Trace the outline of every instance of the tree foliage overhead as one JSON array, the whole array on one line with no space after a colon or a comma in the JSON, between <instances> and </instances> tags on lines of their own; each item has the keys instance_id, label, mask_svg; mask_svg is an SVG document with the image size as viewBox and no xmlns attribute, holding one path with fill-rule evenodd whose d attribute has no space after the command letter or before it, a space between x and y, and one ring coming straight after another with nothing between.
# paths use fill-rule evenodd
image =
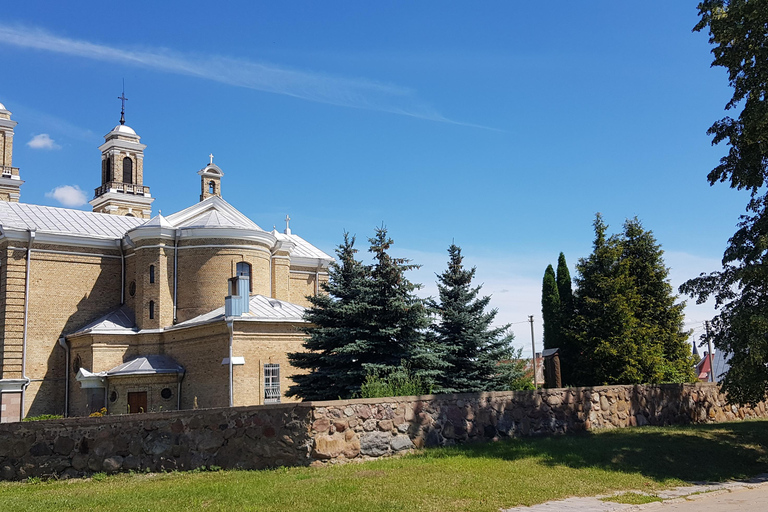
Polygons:
<instances>
[{"instance_id":1,"label":"tree foliage overhead","mask_svg":"<svg viewBox=\"0 0 768 512\"><path fill-rule=\"evenodd\" d=\"M730 239L723 256L722 269L688 281L679 289L702 303L712 296L720 312L712 321L709 335L717 348L728 354L730 367L721 384L730 401L754 404L764 399L768 390L768 289L768 218L766 188L768 157L768 21L768 2L752 0L704 0L698 6L701 18L694 31L709 30L714 58L712 65L726 68L733 94L725 110L741 109L736 119L727 116L713 124L707 132L713 136L713 144L724 142L729 146L728 152L708 175L709 183L728 182L731 188L748 190L751 196L736 232Z\"/></svg>"},{"instance_id":2,"label":"tree foliage overhead","mask_svg":"<svg viewBox=\"0 0 768 512\"><path fill-rule=\"evenodd\" d=\"M437 392L464 392L502 390L510 388L511 383L520 381L524 370L523 365L518 363L520 353L512 348L513 334L508 332L509 326L491 327L498 310L487 310L491 296L479 297L481 286L472 286L476 268L469 269L464 267L460 248L453 243L448 249L449 255L448 267L438 278L438 300L430 299L427 304L437 317L430 329L432 346L445 364L435 384Z\"/></svg>"},{"instance_id":3,"label":"tree foliage overhead","mask_svg":"<svg viewBox=\"0 0 768 512\"><path fill-rule=\"evenodd\" d=\"M594 223L595 236L592 255L578 261L573 319L568 328L568 338L576 356L567 362L571 365L570 384L582 385L675 382L683 382L693 380L686 333L682 332L684 303L675 304L677 299L667 279L668 271L663 261L663 252L650 231L644 230L638 219L626 220L622 234L606 237L607 227L598 213Z\"/></svg>"}]
</instances>

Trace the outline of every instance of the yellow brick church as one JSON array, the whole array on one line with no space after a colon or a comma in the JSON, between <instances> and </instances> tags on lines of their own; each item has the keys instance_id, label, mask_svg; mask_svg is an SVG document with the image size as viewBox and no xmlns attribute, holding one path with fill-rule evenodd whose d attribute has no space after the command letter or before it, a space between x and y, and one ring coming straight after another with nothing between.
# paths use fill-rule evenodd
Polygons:
<instances>
[{"instance_id":1,"label":"yellow brick church","mask_svg":"<svg viewBox=\"0 0 768 512\"><path fill-rule=\"evenodd\" d=\"M282 401L292 372L286 353L301 350L303 315L307 295L317 294L333 258L290 231L266 231L221 198L223 171L211 161L198 173L202 189L198 203L169 216L151 215L151 189L144 184L143 143L124 120L108 133L101 147L101 183L90 202L93 212L21 203L21 174L12 162L14 126L11 113L0 103L0 423L42 414L87 415L105 406L110 414L258 404Z\"/></svg>"}]
</instances>

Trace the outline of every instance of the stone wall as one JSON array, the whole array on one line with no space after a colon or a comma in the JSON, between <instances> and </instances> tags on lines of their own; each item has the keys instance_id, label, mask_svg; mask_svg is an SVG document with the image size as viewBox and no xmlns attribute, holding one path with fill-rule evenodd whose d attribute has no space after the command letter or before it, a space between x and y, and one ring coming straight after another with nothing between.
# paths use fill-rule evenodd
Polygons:
<instances>
[{"instance_id":1,"label":"stone wall","mask_svg":"<svg viewBox=\"0 0 768 512\"><path fill-rule=\"evenodd\" d=\"M0 425L0 479L12 480L38 476L78 477L96 472L185 470L212 465L227 468L257 469L281 466L300 466L388 456L417 447L439 446L517 436L549 435L618 427L716 422L768 416L765 402L754 408L729 406L714 384L676 385L651 386L613 386L543 390L536 392L505 392L300 403L89 418L81 418Z\"/></svg>"}]
</instances>

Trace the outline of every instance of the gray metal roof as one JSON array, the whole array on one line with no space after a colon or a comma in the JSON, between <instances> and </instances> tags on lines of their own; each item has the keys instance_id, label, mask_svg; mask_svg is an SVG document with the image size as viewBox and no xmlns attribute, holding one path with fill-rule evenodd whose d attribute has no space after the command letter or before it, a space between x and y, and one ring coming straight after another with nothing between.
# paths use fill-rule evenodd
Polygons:
<instances>
[{"instance_id":1,"label":"gray metal roof","mask_svg":"<svg viewBox=\"0 0 768 512\"><path fill-rule=\"evenodd\" d=\"M186 227L235 227L263 231L259 226L219 196L212 196L185 209L170 215L165 219L175 227L185 228ZM215 212L215 216L210 215L211 212Z\"/></svg>"},{"instance_id":2,"label":"gray metal roof","mask_svg":"<svg viewBox=\"0 0 768 512\"><path fill-rule=\"evenodd\" d=\"M140 225L145 221L139 218L98 213L71 209L12 202L0 201L0 226L7 228L26 230L30 229L41 232L91 237L117 239L122 238L127 231Z\"/></svg>"},{"instance_id":3,"label":"gray metal roof","mask_svg":"<svg viewBox=\"0 0 768 512\"><path fill-rule=\"evenodd\" d=\"M284 301L266 297L262 295L255 295L250 297L249 302L249 311L240 316L235 319L240 320L262 322L304 322L303 316L306 309L302 306ZM178 328L207 323L224 319L224 306L186 321L178 324L171 328Z\"/></svg>"},{"instance_id":4,"label":"gray metal roof","mask_svg":"<svg viewBox=\"0 0 768 512\"><path fill-rule=\"evenodd\" d=\"M117 366L106 372L107 377L117 376L138 375L164 374L173 373L184 373L184 368L180 365L171 357L164 355L150 355L146 356L142 356Z\"/></svg>"},{"instance_id":5,"label":"gray metal roof","mask_svg":"<svg viewBox=\"0 0 768 512\"><path fill-rule=\"evenodd\" d=\"M299 236L294 234L286 234L273 231L278 240L285 241L289 241L295 243L295 249L291 252L291 256L309 258L315 258L332 260L333 258L308 242Z\"/></svg>"},{"instance_id":6,"label":"gray metal roof","mask_svg":"<svg viewBox=\"0 0 768 512\"><path fill-rule=\"evenodd\" d=\"M132 334L138 331L135 325L135 318L134 313L128 306L124 305L119 308L98 319L71 334L84 334L88 333L101 334Z\"/></svg>"}]
</instances>

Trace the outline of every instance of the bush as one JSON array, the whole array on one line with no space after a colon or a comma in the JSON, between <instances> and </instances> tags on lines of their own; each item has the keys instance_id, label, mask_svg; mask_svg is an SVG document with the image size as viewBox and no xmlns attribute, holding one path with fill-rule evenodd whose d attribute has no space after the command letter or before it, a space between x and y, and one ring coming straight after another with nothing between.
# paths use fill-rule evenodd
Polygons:
<instances>
[{"instance_id":1,"label":"bush","mask_svg":"<svg viewBox=\"0 0 768 512\"><path fill-rule=\"evenodd\" d=\"M64 415L44 414L43 415L33 416L24 418L22 421L26 422L47 420L62 419Z\"/></svg>"},{"instance_id":2,"label":"bush","mask_svg":"<svg viewBox=\"0 0 768 512\"><path fill-rule=\"evenodd\" d=\"M360 398L376 398L400 396L404 396L427 395L432 393L432 384L417 376L412 373L408 365L403 363L401 366L390 372L383 375L375 371L369 371L359 393Z\"/></svg>"}]
</instances>

